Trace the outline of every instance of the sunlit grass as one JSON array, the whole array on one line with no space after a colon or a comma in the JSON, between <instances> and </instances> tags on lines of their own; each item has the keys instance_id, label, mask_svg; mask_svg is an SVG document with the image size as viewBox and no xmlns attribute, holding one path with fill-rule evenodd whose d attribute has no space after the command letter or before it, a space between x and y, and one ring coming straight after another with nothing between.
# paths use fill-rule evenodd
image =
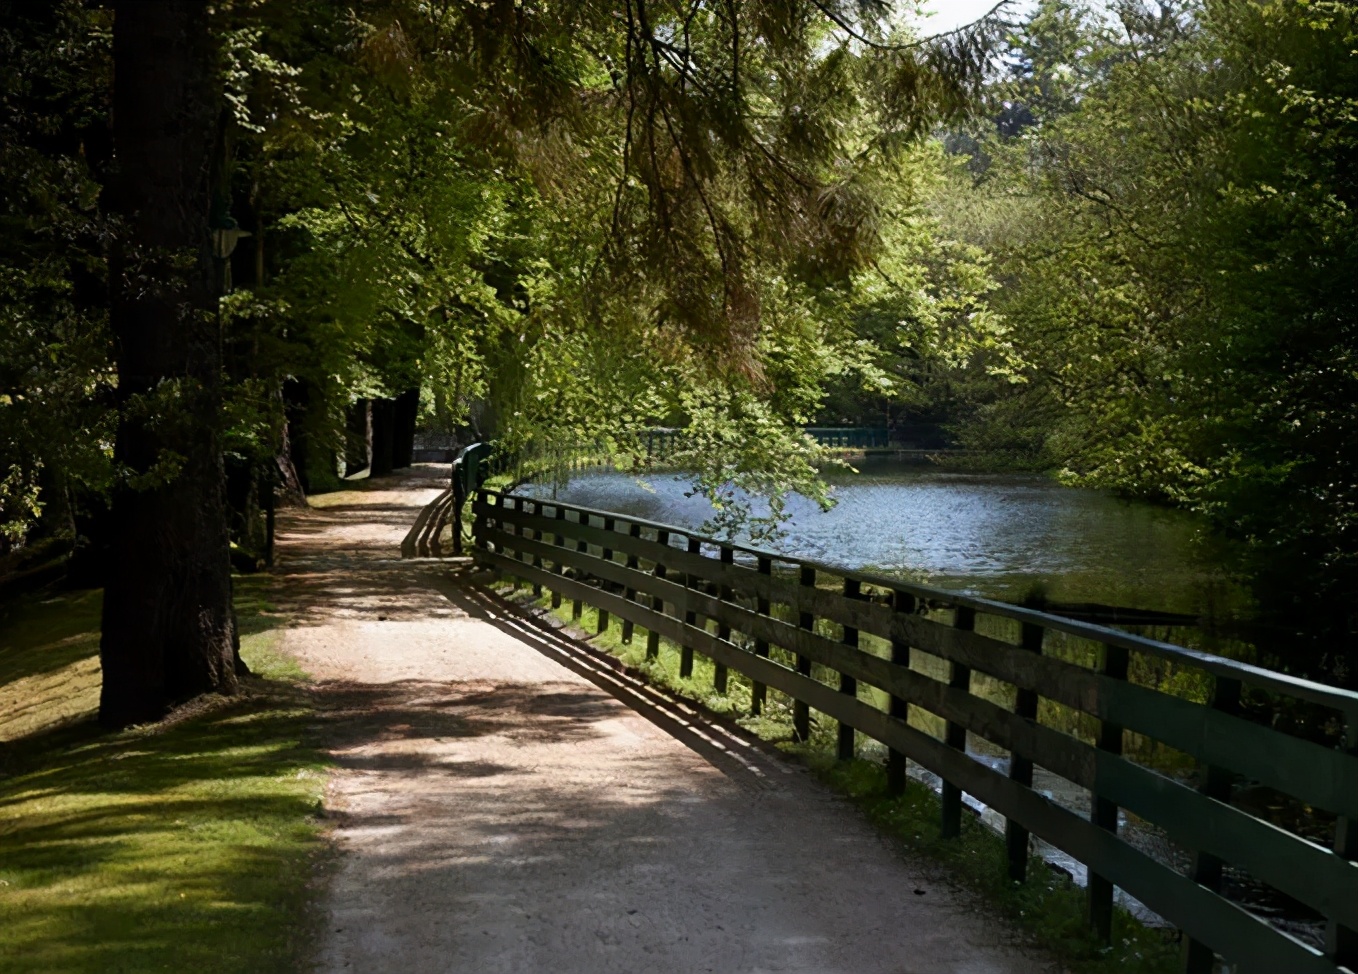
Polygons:
<instances>
[{"instance_id":1,"label":"sunlit grass","mask_svg":"<svg viewBox=\"0 0 1358 974\"><path fill-rule=\"evenodd\" d=\"M90 722L98 696L97 640L98 594L84 593L22 604L6 615L0 652L0 701L24 700L23 717L0 722L0 776L0 827L0 972L129 972L162 971L263 972L296 970L310 934L308 886L323 848L317 819L324 769L312 739L310 707L296 665L277 651L278 635L263 592L267 579L237 580L243 656L259 676L239 699L206 699L160 725L105 735Z\"/></svg>"}]
</instances>

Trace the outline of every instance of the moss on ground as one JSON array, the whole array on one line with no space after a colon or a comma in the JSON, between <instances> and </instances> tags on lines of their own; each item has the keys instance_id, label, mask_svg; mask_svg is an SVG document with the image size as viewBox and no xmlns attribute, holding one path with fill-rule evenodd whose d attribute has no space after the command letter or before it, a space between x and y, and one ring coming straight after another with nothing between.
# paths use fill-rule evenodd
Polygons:
<instances>
[{"instance_id":1,"label":"moss on ground","mask_svg":"<svg viewBox=\"0 0 1358 974\"><path fill-rule=\"evenodd\" d=\"M606 632L597 634L598 612L584 604L580 618L573 620L570 600L553 611L549 596L535 597L527 588L501 588L501 593L526 606L545 610L579 630L594 646L620 658L631 669L653 683L736 722L810 767L831 788L851 799L876 826L910 852L923 855L942 868L949 879L974 892L1076 974L1157 974L1181 969L1177 931L1148 927L1120 908L1115 911L1112 943L1100 944L1085 923L1085 890L1037 858L1030 863L1028 881L1019 885L1009 880L1004 840L974 817L964 814L961 838L947 840L940 835L940 800L927 786L911 780L903 797L889 796L883 762L867 760L839 762L834 757L837 724L823 719L813 723L811 740L803 745L793 741L790 700L771 690L762 717L749 718L751 686L742 675L730 673L727 694L716 694L712 687L714 667L710 660L695 653L692 677L679 677L680 648L662 637L658 657L646 659L646 630L636 626L631 643L622 643L620 624L615 619Z\"/></svg>"},{"instance_id":2,"label":"moss on ground","mask_svg":"<svg viewBox=\"0 0 1358 974\"><path fill-rule=\"evenodd\" d=\"M21 718L0 709L0 974L40 971L107 974L151 971L278 972L298 970L309 947L314 922L308 893L325 850L318 816L324 773L309 703L297 666L277 651L279 621L269 614L264 577L237 580L243 655L257 675L237 699L204 698L159 724L109 735L91 722L98 695L98 593L28 599L5 612L0 657L0 701L24 703Z\"/></svg>"}]
</instances>

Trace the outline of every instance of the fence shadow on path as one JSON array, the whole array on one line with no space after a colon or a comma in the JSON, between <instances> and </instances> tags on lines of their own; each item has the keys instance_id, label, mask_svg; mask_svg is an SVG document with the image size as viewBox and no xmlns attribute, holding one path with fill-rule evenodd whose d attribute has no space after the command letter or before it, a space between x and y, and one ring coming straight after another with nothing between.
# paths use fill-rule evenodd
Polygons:
<instances>
[{"instance_id":1,"label":"fence shadow on path","mask_svg":"<svg viewBox=\"0 0 1358 974\"><path fill-rule=\"evenodd\" d=\"M743 789L758 792L778 789L777 777L801 771L788 763L772 746L733 723L703 711L664 692L627 672L620 660L568 634L550 622L474 583L477 572L470 567L432 578L441 594L469 616L487 623L575 673L638 714L701 757Z\"/></svg>"}]
</instances>

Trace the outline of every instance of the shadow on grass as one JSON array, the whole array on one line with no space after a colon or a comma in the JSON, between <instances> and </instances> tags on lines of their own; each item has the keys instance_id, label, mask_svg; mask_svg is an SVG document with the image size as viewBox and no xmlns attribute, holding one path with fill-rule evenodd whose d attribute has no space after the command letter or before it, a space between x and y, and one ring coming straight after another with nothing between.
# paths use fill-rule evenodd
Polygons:
<instances>
[{"instance_id":1,"label":"shadow on grass","mask_svg":"<svg viewBox=\"0 0 1358 974\"><path fill-rule=\"evenodd\" d=\"M92 721L98 694L99 591L29 596L0 609L5 638L0 653L0 738L0 804L0 972L117 972L170 971L279 972L296 970L312 932L307 890L324 849L318 817L323 771L309 689L275 679L251 679L239 698L201 698L160 724L118 733L105 732ZM255 672L287 678L301 673L275 652L266 577L235 580L243 650Z\"/></svg>"},{"instance_id":2,"label":"shadow on grass","mask_svg":"<svg viewBox=\"0 0 1358 974\"><path fill-rule=\"evenodd\" d=\"M0 631L3 635L3 647L0 651L0 687L21 678L40 675L61 669L97 653L102 590L85 590L55 596L49 592L28 594L0 604Z\"/></svg>"},{"instance_id":3,"label":"shadow on grass","mask_svg":"<svg viewBox=\"0 0 1358 974\"><path fill-rule=\"evenodd\" d=\"M204 704L204 712L168 725L104 736L87 727L58 731L34 741L22 760L30 769L0 784L0 878L6 934L0 940L0 971L100 972L170 970L291 971L305 923L306 886L321 848L316 815L322 779L311 716L300 690L259 681L244 698Z\"/></svg>"}]
</instances>

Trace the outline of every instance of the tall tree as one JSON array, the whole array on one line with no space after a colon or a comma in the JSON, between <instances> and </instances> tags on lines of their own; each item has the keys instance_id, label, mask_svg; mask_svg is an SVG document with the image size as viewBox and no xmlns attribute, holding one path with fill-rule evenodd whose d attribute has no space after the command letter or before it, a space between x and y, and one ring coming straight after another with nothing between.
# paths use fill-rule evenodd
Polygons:
<instances>
[{"instance_id":1,"label":"tall tree","mask_svg":"<svg viewBox=\"0 0 1358 974\"><path fill-rule=\"evenodd\" d=\"M237 683L232 654L235 640L219 428L221 409L221 346L209 218L217 124L222 100L208 6L196 0L124 0L115 5L113 98L115 167L111 205L121 219L111 263L111 322L118 376L118 426L114 460L126 469L113 499L112 565L103 602L101 723L115 727L160 718L169 706L205 692L234 692Z\"/></svg>"},{"instance_id":2,"label":"tall tree","mask_svg":"<svg viewBox=\"0 0 1358 974\"><path fill-rule=\"evenodd\" d=\"M512 370L563 347L603 365L625 351L654 365L642 378L665 389L642 421L674 408L716 430L714 476L777 462L786 480L815 481L806 444L795 431L816 396L817 375L800 365L831 338L814 324L813 294L866 261L878 244L872 170L975 88L985 67L989 34L961 34L924 48L885 33L887 4L874 0L704 5L686 2L434 5L402 0L225 3L118 0L114 4L114 171L104 203L119 221L108 273L118 404L110 572L105 595L102 720L113 727L156 718L183 699L236 688L222 452L228 425L233 441L265 436L281 399L266 387L323 372L308 401L331 416L360 383L387 395L410 388L431 371L426 350L443 346L454 372L497 356ZM275 283L230 303L234 386L224 409L222 329L210 220L231 198L269 216L273 251L291 264L266 275L258 247L253 281ZM790 449L757 451L780 429ZM545 404L559 391L539 383L531 398ZM596 398L581 397L581 408L609 416ZM278 179L278 170L310 171L308 180ZM248 144L251 173L235 165Z\"/></svg>"}]
</instances>

